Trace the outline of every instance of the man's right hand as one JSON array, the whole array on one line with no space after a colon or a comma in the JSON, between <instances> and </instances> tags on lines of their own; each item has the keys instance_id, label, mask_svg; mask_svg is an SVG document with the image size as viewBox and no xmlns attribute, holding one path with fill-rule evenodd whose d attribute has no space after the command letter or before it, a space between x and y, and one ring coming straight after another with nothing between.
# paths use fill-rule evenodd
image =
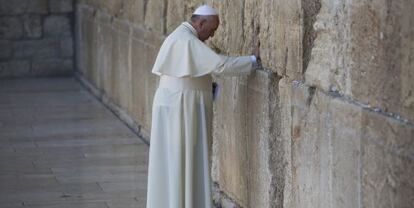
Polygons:
<instances>
[{"instance_id":1,"label":"man's right hand","mask_svg":"<svg viewBox=\"0 0 414 208\"><path fill-rule=\"evenodd\" d=\"M260 59L260 42L258 42L258 44L253 48L252 55L253 55L258 59Z\"/></svg>"}]
</instances>

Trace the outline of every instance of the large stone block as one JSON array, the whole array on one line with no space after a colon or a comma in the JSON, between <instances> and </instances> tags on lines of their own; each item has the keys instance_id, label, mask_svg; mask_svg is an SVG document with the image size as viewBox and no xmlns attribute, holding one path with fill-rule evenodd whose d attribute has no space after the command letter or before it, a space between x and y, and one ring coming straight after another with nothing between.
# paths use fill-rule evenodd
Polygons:
<instances>
[{"instance_id":1,"label":"large stone block","mask_svg":"<svg viewBox=\"0 0 414 208\"><path fill-rule=\"evenodd\" d=\"M414 202L414 184L412 178L414 171L414 165L413 161L414 155L414 145L413 141L414 135L414 127L372 112L364 112L362 120L363 138L361 149L361 165L362 169L361 174L362 182L361 187L363 195L361 203L363 207L411 207Z\"/></svg>"},{"instance_id":2,"label":"large stone block","mask_svg":"<svg viewBox=\"0 0 414 208\"><path fill-rule=\"evenodd\" d=\"M165 38L165 36L155 34L149 30L148 30L144 28L138 27L136 28L132 28L132 37L136 40L140 41L150 46L152 46L156 48L160 48L161 45Z\"/></svg>"},{"instance_id":3,"label":"large stone block","mask_svg":"<svg viewBox=\"0 0 414 208\"><path fill-rule=\"evenodd\" d=\"M147 45L140 41L134 40L132 41L131 62L131 74L132 96L132 104L131 108L133 117L141 126L141 131L148 135L150 131L151 127L152 104L154 95L156 90L158 86L158 76L151 73L152 66L154 62L157 51L154 47Z\"/></svg>"},{"instance_id":4,"label":"large stone block","mask_svg":"<svg viewBox=\"0 0 414 208\"><path fill-rule=\"evenodd\" d=\"M23 18L24 24L23 22L24 33L24 37L29 38L40 38L42 35L42 20L40 15L25 15Z\"/></svg>"},{"instance_id":5,"label":"large stone block","mask_svg":"<svg viewBox=\"0 0 414 208\"><path fill-rule=\"evenodd\" d=\"M278 163L272 157L272 152L280 150L274 144L276 140L276 134L279 123L276 119L268 119L268 115L274 115L274 107L278 102L273 96L277 96L276 89L274 83L278 83L276 77L272 74L263 71L259 71L249 77L231 78L219 78L219 84L222 88L222 94L219 98L214 113L213 171L213 179L220 184L220 188L238 204L244 207L270 207L278 203L275 195L277 182L276 175Z\"/></svg>"},{"instance_id":6,"label":"large stone block","mask_svg":"<svg viewBox=\"0 0 414 208\"><path fill-rule=\"evenodd\" d=\"M152 0L147 2L145 13L145 27L146 27L152 30L157 34L164 34L166 31L165 21L164 10L167 5L166 6L166 1L158 1Z\"/></svg>"},{"instance_id":7,"label":"large stone block","mask_svg":"<svg viewBox=\"0 0 414 208\"><path fill-rule=\"evenodd\" d=\"M170 33L179 25L185 20L187 19L185 15L185 0L173 0L168 2L167 12L166 17L166 33Z\"/></svg>"},{"instance_id":8,"label":"large stone block","mask_svg":"<svg viewBox=\"0 0 414 208\"><path fill-rule=\"evenodd\" d=\"M60 39L60 56L64 58L73 57L74 53L74 45L73 38L71 37L65 37Z\"/></svg>"},{"instance_id":9,"label":"large stone block","mask_svg":"<svg viewBox=\"0 0 414 208\"><path fill-rule=\"evenodd\" d=\"M48 37L53 36L70 36L72 32L71 29L71 25L70 20L67 16L61 15L52 15L45 18L44 21L43 25L44 35Z\"/></svg>"},{"instance_id":10,"label":"large stone block","mask_svg":"<svg viewBox=\"0 0 414 208\"><path fill-rule=\"evenodd\" d=\"M130 112L130 108L129 110L132 95L131 88L131 71L130 41L130 37L123 33L113 32L113 43L112 47L113 51L111 63L114 70L112 74L112 85L113 89L112 90L113 94L110 96L117 105L128 112Z\"/></svg>"},{"instance_id":11,"label":"large stone block","mask_svg":"<svg viewBox=\"0 0 414 208\"><path fill-rule=\"evenodd\" d=\"M63 76L72 75L74 70L74 66L73 59L41 59L37 60L33 60L32 64L31 75L34 76Z\"/></svg>"},{"instance_id":12,"label":"large stone block","mask_svg":"<svg viewBox=\"0 0 414 208\"><path fill-rule=\"evenodd\" d=\"M94 23L94 21L87 18L89 14L87 10L83 10L81 14L81 18L78 22L79 26L79 31L76 32L79 34L79 38L76 40L78 41L77 56L78 57L77 61L79 65L79 69L84 76L96 87L98 87L98 79L97 81L98 76L94 76L94 74L92 74L92 70L94 70L94 64L96 63L94 59L95 57L97 41L97 29L98 25Z\"/></svg>"},{"instance_id":13,"label":"large stone block","mask_svg":"<svg viewBox=\"0 0 414 208\"><path fill-rule=\"evenodd\" d=\"M48 12L48 1L46 0L0 0L0 14L5 15L12 15L28 13L33 14L47 14Z\"/></svg>"},{"instance_id":14,"label":"large stone block","mask_svg":"<svg viewBox=\"0 0 414 208\"><path fill-rule=\"evenodd\" d=\"M15 60L17 61L4 62L0 62L0 77L15 77L28 76L30 71L30 61L24 60Z\"/></svg>"},{"instance_id":15,"label":"large stone block","mask_svg":"<svg viewBox=\"0 0 414 208\"><path fill-rule=\"evenodd\" d=\"M142 25L144 24L144 8L145 4L146 4L144 0L124 0L124 4L126 8L125 7L126 13L126 18L130 21L135 24Z\"/></svg>"},{"instance_id":16,"label":"large stone block","mask_svg":"<svg viewBox=\"0 0 414 208\"><path fill-rule=\"evenodd\" d=\"M15 42L13 47L14 55L15 58L55 58L59 57L60 50L59 49L59 40L57 39L41 39L39 40L31 40L21 41Z\"/></svg>"},{"instance_id":17,"label":"large stone block","mask_svg":"<svg viewBox=\"0 0 414 208\"><path fill-rule=\"evenodd\" d=\"M412 19L413 15L411 11L414 6L413 2L401 0L388 4L383 1L372 2L368 1L346 2L337 3L329 0L322 1L322 7L314 25L316 36L310 62L306 72L306 81L311 85L317 86L326 91L336 91L360 102L387 112L397 114L411 121L414 121L414 101L413 96L414 84L410 81L414 75L412 62L409 58L412 50L411 46L414 41L413 35L414 31Z\"/></svg>"},{"instance_id":18,"label":"large stone block","mask_svg":"<svg viewBox=\"0 0 414 208\"><path fill-rule=\"evenodd\" d=\"M358 207L361 196L360 183L361 185L360 170L361 120L362 108L339 99L330 96L300 83L290 83L285 80L281 86L282 117L281 134L286 139L291 139L291 154L286 154L291 160L290 169L292 173L286 172L286 180L292 183L286 187L284 202L288 207Z\"/></svg>"},{"instance_id":19,"label":"large stone block","mask_svg":"<svg viewBox=\"0 0 414 208\"><path fill-rule=\"evenodd\" d=\"M0 59L6 59L11 58L12 54L12 42L10 41L4 40L0 40Z\"/></svg>"},{"instance_id":20,"label":"large stone block","mask_svg":"<svg viewBox=\"0 0 414 208\"><path fill-rule=\"evenodd\" d=\"M49 0L49 8L52 13L68 13L73 11L73 0Z\"/></svg>"},{"instance_id":21,"label":"large stone block","mask_svg":"<svg viewBox=\"0 0 414 208\"><path fill-rule=\"evenodd\" d=\"M222 87L221 94L216 103L216 107L214 111L214 144L215 149L213 151L217 160L215 166L217 173L215 173L217 178L213 178L220 184L220 187L225 193L242 206L246 207L248 203L248 167L247 142L247 121L246 116L247 107L245 103L247 102L247 89L246 85L238 84L240 78L228 78L226 79L218 80L218 84Z\"/></svg>"},{"instance_id":22,"label":"large stone block","mask_svg":"<svg viewBox=\"0 0 414 208\"><path fill-rule=\"evenodd\" d=\"M112 78L113 80L113 73L117 73L116 68L113 68L112 61L113 61L112 57L113 51L113 34L114 32L112 28L107 26L102 26L103 23L99 23L100 25L100 32L97 36L97 50L98 54L97 67L100 72L99 77L99 81L98 85L103 91L106 95L113 95L114 92L112 91L113 87Z\"/></svg>"},{"instance_id":23,"label":"large stone block","mask_svg":"<svg viewBox=\"0 0 414 208\"><path fill-rule=\"evenodd\" d=\"M7 39L14 40L19 39L23 37L23 24L22 20L18 17L0 17L0 39Z\"/></svg>"}]
</instances>

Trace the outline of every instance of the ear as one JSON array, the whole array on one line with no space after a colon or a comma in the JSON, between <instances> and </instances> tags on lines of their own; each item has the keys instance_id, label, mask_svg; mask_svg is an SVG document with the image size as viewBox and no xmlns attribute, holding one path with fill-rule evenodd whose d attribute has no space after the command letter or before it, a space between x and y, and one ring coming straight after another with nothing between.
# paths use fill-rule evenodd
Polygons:
<instances>
[{"instance_id":1,"label":"ear","mask_svg":"<svg viewBox=\"0 0 414 208\"><path fill-rule=\"evenodd\" d=\"M200 22L200 27L202 27L206 24L204 23L207 23L207 19L205 19L203 18Z\"/></svg>"}]
</instances>

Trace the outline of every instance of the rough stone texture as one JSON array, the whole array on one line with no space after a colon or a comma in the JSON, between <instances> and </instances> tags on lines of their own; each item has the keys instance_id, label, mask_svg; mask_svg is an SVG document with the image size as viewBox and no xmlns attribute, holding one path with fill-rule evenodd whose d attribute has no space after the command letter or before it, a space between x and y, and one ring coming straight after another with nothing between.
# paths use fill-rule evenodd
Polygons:
<instances>
[{"instance_id":1,"label":"rough stone texture","mask_svg":"<svg viewBox=\"0 0 414 208\"><path fill-rule=\"evenodd\" d=\"M18 77L22 75L23 74L29 74L30 70L30 62L28 61L12 61L8 62L0 62L0 77Z\"/></svg>"},{"instance_id":2,"label":"rough stone texture","mask_svg":"<svg viewBox=\"0 0 414 208\"><path fill-rule=\"evenodd\" d=\"M286 175L291 181L290 190L286 190L290 198L287 207L409 207L413 202L414 186L405 174L413 174L412 165L413 148L412 141L414 127L365 109L341 98L336 98L301 84L297 85L285 82L281 87L290 103L282 104L283 122L289 121L290 125L282 128L282 135L291 135L291 156L292 160L290 165L291 173ZM405 167L407 171L399 172L401 167Z\"/></svg>"},{"instance_id":3,"label":"rough stone texture","mask_svg":"<svg viewBox=\"0 0 414 208\"><path fill-rule=\"evenodd\" d=\"M299 1L279 0L247 0L241 1L213 0L208 2L217 8L221 17L221 24L215 36L208 44L217 51L229 55L244 55L250 53L252 47L260 42L264 70L248 77L230 78L216 77L217 82L223 87L222 94L215 106L213 153L212 158L212 177L216 185L214 196L217 206L228 207L412 207L414 192L412 181L414 152L414 133L413 114L414 110L413 59L413 4L410 0L384 1L371 1L303 0ZM77 68L81 76L99 89L111 106L141 134L148 138L150 132L152 99L159 79L150 73L158 49L164 37L183 21L189 18L194 8L206 1L194 0L141 0L79 0L77 7L76 38Z\"/></svg>"},{"instance_id":4,"label":"rough stone texture","mask_svg":"<svg viewBox=\"0 0 414 208\"><path fill-rule=\"evenodd\" d=\"M21 19L17 17L0 17L0 39L3 39L14 40L22 38L23 34L23 24Z\"/></svg>"},{"instance_id":5,"label":"rough stone texture","mask_svg":"<svg viewBox=\"0 0 414 208\"><path fill-rule=\"evenodd\" d=\"M0 78L9 77L45 76L71 74L74 68L73 64L74 60L74 38L72 34L73 14L73 0L0 0L0 63L2 66L2 71ZM56 69L56 72L51 72L52 69ZM39 69L44 66L47 69ZM48 67L47 63L52 63Z\"/></svg>"},{"instance_id":6,"label":"rough stone texture","mask_svg":"<svg viewBox=\"0 0 414 208\"><path fill-rule=\"evenodd\" d=\"M65 58L69 58L74 56L74 42L72 37L68 37L66 38L62 38L60 41L60 53L61 57Z\"/></svg>"},{"instance_id":7,"label":"rough stone texture","mask_svg":"<svg viewBox=\"0 0 414 208\"><path fill-rule=\"evenodd\" d=\"M0 59L7 59L11 57L12 55L12 42L10 41L4 40L0 40L0 49L1 47L0 54Z\"/></svg>"},{"instance_id":8,"label":"rough stone texture","mask_svg":"<svg viewBox=\"0 0 414 208\"><path fill-rule=\"evenodd\" d=\"M13 47L14 55L15 58L34 58L38 59L47 58L54 58L59 56L59 41L55 39L44 39L40 40L27 40L23 41L15 42Z\"/></svg>"},{"instance_id":9,"label":"rough stone texture","mask_svg":"<svg viewBox=\"0 0 414 208\"><path fill-rule=\"evenodd\" d=\"M24 36L27 38L40 38L42 35L42 20L40 15L27 15L23 17L24 21L23 25L24 31Z\"/></svg>"},{"instance_id":10,"label":"rough stone texture","mask_svg":"<svg viewBox=\"0 0 414 208\"><path fill-rule=\"evenodd\" d=\"M74 66L73 61L72 59L43 59L39 60L33 61L32 65L31 74L38 76L63 76L72 75Z\"/></svg>"},{"instance_id":11,"label":"rough stone texture","mask_svg":"<svg viewBox=\"0 0 414 208\"><path fill-rule=\"evenodd\" d=\"M273 108L278 102L270 96L277 96L277 92L273 92L273 84L278 82L277 77L267 72L260 71L247 78L227 78L218 80L219 85L223 88L222 94L217 103L215 112L214 137L224 139L215 139L213 145L213 179L219 183L223 191L243 207L269 207L274 203L276 191L272 186L276 179L274 174L275 164L271 150L275 148L274 143L276 140L275 129L279 128L273 125L276 123L273 119L269 119L269 115L274 115ZM227 114L231 111L231 117ZM253 192L248 190L256 190Z\"/></svg>"},{"instance_id":12,"label":"rough stone texture","mask_svg":"<svg viewBox=\"0 0 414 208\"><path fill-rule=\"evenodd\" d=\"M414 2L403 0L390 2L382 1L371 2L365 1L351 3L328 1L322 1L322 7L314 26L317 37L314 42L315 46L312 50L312 57L306 73L306 81L311 85L315 85L326 91L336 91L358 101L374 107L378 107L383 111L400 115L413 122L414 118L413 90L414 86L411 80L414 76L412 56L414 38L413 15L410 11L414 8Z\"/></svg>"},{"instance_id":13,"label":"rough stone texture","mask_svg":"<svg viewBox=\"0 0 414 208\"><path fill-rule=\"evenodd\" d=\"M57 16L53 15L46 18L45 17L44 24L44 32L45 36L69 36L71 33L70 19L66 16Z\"/></svg>"},{"instance_id":14,"label":"rough stone texture","mask_svg":"<svg viewBox=\"0 0 414 208\"><path fill-rule=\"evenodd\" d=\"M28 13L31 14L47 14L48 12L48 0L0 0L0 14L7 15L16 15Z\"/></svg>"},{"instance_id":15,"label":"rough stone texture","mask_svg":"<svg viewBox=\"0 0 414 208\"><path fill-rule=\"evenodd\" d=\"M69 13L73 11L73 0L49 0L49 8L52 13Z\"/></svg>"}]
</instances>

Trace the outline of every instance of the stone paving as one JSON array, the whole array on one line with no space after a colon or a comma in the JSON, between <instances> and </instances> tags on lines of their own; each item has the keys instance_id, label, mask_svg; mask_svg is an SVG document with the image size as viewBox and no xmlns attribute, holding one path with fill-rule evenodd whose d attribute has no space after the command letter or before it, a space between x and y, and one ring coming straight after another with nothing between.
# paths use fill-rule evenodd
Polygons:
<instances>
[{"instance_id":1,"label":"stone paving","mask_svg":"<svg viewBox=\"0 0 414 208\"><path fill-rule=\"evenodd\" d=\"M148 154L148 147L115 116L90 94L74 78L55 78L51 79L28 79L0 80L0 208L19 208L23 207L36 208L137 208L145 207Z\"/></svg>"}]
</instances>

